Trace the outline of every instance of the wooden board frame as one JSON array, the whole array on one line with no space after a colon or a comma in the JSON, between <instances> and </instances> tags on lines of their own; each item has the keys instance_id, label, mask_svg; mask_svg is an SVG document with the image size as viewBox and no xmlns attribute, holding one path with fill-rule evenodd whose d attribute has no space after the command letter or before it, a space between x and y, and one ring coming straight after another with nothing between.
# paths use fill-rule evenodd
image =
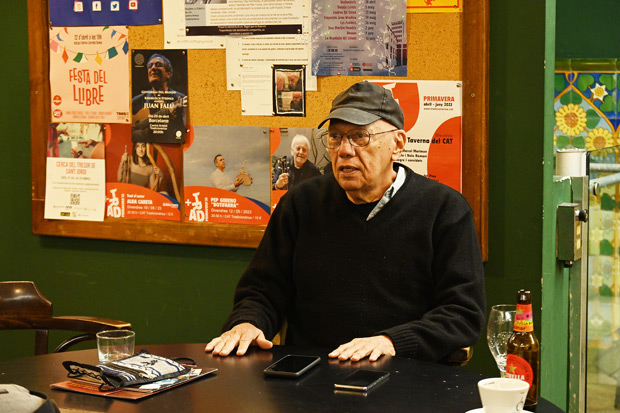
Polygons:
<instances>
[{"instance_id":1,"label":"wooden board frame","mask_svg":"<svg viewBox=\"0 0 620 413\"><path fill-rule=\"evenodd\" d=\"M107 219L102 222L59 220L44 220L46 145L50 114L49 57L47 0L28 0L29 49L30 63L31 153L32 205L32 228L34 234L47 235L133 241L254 248L260 241L266 227L262 225L223 224L211 223L202 224L153 220ZM408 73L407 79L424 80L459 80L458 75L463 79L463 193L474 211L476 227L484 260L488 258L488 102L489 0L482 0L478 2L465 2L462 15L453 13L418 15L407 15L407 26L412 25L411 21L429 21L431 25L446 19L455 19L460 25L460 38L449 40L457 43L460 50L456 55L461 66L454 70L458 76L451 75L447 78L432 78L428 73ZM252 124L276 127L293 126L312 127L329 109L329 103L336 93L360 79L359 77L334 77L338 79L319 78L319 92L308 92L308 107L312 110L313 102L318 102L315 118L295 118L296 124L288 124L276 118L272 121L255 117L244 117L238 124ZM221 85L207 84L214 89L212 93L226 93L225 82ZM222 50L209 51L218 58L224 60ZM414 54L412 41L408 35L409 57ZM144 48L161 48L153 45L139 45ZM142 30L152 30L136 28L138 39ZM438 60L446 60L441 55Z\"/></svg>"}]
</instances>

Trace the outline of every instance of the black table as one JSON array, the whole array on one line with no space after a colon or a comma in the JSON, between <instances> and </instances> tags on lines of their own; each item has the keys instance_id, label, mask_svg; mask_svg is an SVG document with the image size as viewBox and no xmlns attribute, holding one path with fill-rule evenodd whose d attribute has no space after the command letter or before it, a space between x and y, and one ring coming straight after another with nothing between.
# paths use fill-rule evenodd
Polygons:
<instances>
[{"instance_id":1,"label":"black table","mask_svg":"<svg viewBox=\"0 0 620 413\"><path fill-rule=\"evenodd\" d=\"M29 357L0 363L0 383L11 383L48 394L61 408L103 412L292 412L334 411L338 412L417 411L422 412L461 413L481 407L477 386L482 375L457 368L396 357L383 357L377 361L344 362L328 359L326 350L306 349L277 346L267 351L252 348L246 356L219 357L204 353L204 344L145 345L147 350L153 354L169 357L189 357L194 359L200 367L216 367L218 372L198 380L135 402L87 395L50 389L49 384L66 379L66 372L60 362L68 360L91 364L97 364L97 350L86 350ZM321 355L321 364L297 380L264 377L262 369L287 354ZM390 379L365 395L335 393L333 383L356 369L369 369L390 371ZM546 400L540 400L536 413L557 412L562 411Z\"/></svg>"}]
</instances>

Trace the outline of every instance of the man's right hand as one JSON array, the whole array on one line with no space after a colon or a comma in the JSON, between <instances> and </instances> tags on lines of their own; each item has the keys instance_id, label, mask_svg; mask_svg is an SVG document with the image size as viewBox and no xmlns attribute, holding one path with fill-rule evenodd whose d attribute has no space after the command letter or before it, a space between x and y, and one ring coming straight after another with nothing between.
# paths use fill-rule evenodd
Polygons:
<instances>
[{"instance_id":1,"label":"man's right hand","mask_svg":"<svg viewBox=\"0 0 620 413\"><path fill-rule=\"evenodd\" d=\"M272 349L273 343L265 338L264 333L257 327L249 323L242 323L235 326L231 329L225 332L220 336L213 339L209 342L205 348L205 352L211 352L215 355L223 356L227 356L237 347L236 355L241 356L245 354L250 345L256 345L263 349Z\"/></svg>"}]
</instances>

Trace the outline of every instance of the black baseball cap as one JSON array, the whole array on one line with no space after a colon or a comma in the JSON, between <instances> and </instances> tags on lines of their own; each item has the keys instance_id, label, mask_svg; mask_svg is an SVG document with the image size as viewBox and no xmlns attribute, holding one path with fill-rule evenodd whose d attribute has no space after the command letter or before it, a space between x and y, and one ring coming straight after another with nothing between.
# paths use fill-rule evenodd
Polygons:
<instances>
[{"instance_id":1,"label":"black baseball cap","mask_svg":"<svg viewBox=\"0 0 620 413\"><path fill-rule=\"evenodd\" d=\"M319 124L319 128L326 122L331 119L335 119L344 121L358 125L367 125L380 119L385 120L399 129L403 129L404 125L404 116L401 108L392 95L391 91L383 87L367 81L363 81L355 84L339 94L333 101L331 110L328 116Z\"/></svg>"}]
</instances>

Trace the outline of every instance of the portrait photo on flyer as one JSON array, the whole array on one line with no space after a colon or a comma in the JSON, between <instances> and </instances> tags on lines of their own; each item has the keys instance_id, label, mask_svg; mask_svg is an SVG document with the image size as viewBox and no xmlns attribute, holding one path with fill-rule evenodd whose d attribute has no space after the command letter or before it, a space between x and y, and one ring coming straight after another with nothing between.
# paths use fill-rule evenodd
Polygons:
<instances>
[{"instance_id":1,"label":"portrait photo on flyer","mask_svg":"<svg viewBox=\"0 0 620 413\"><path fill-rule=\"evenodd\" d=\"M272 65L273 98L274 114L280 116L292 116L305 117L306 111L305 106L305 95L306 85L304 73L305 69L305 65Z\"/></svg>"},{"instance_id":2,"label":"portrait photo on flyer","mask_svg":"<svg viewBox=\"0 0 620 413\"><path fill-rule=\"evenodd\" d=\"M132 133L132 140L136 142L181 143L185 141L188 107L187 88L187 50L145 50L141 49L132 51Z\"/></svg>"}]
</instances>

